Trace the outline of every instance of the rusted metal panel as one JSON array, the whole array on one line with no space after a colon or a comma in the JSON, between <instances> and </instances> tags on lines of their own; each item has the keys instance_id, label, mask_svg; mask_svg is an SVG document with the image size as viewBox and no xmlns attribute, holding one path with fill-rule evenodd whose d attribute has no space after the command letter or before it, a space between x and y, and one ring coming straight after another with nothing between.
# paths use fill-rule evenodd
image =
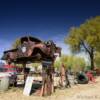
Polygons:
<instances>
[{"instance_id":1,"label":"rusted metal panel","mask_svg":"<svg viewBox=\"0 0 100 100\"><path fill-rule=\"evenodd\" d=\"M19 60L23 59L21 60L26 61L30 60L33 61L35 60L33 59L38 60L43 60L48 59L53 60L54 58L54 53L58 53L61 54L61 49L60 47L56 47L56 46L53 41L50 41L44 42L34 37L30 37L30 36L28 37L24 37L20 38L21 44L15 49L4 51L4 54L2 58L4 60L8 60L8 59L12 61L16 61L23 62Z\"/></svg>"}]
</instances>

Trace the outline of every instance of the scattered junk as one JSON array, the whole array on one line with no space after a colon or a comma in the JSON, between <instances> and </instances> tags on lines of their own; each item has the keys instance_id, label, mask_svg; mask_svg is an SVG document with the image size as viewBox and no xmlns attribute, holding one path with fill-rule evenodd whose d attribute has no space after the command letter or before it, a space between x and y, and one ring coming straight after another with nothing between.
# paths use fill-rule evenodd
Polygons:
<instances>
[{"instance_id":1,"label":"scattered junk","mask_svg":"<svg viewBox=\"0 0 100 100\"><path fill-rule=\"evenodd\" d=\"M64 64L62 64L60 71L60 79L59 83L61 88L71 87L70 82L68 76L68 74L67 69L66 69Z\"/></svg>"},{"instance_id":2,"label":"scattered junk","mask_svg":"<svg viewBox=\"0 0 100 100\"><path fill-rule=\"evenodd\" d=\"M52 41L51 40L47 41L44 42L34 37L28 36L27 36L20 38L20 40L21 44L17 47L15 49L4 51L4 56L3 54L2 60L4 60L9 64L13 63L16 64L21 64L23 65L24 73L24 81L26 80L28 75L29 75L29 73L25 71L26 66L27 62L33 62L31 63L37 62L42 63L42 87L40 91L40 96L49 95L51 95L54 91L54 87L53 83L54 77L53 78L54 70L54 65L55 57L56 59L55 53L58 53L61 57L61 48L56 46L56 44Z\"/></svg>"},{"instance_id":3,"label":"scattered junk","mask_svg":"<svg viewBox=\"0 0 100 100\"><path fill-rule=\"evenodd\" d=\"M29 96L31 92L33 82L34 78L35 77L28 76L26 80L24 89L23 94L27 96Z\"/></svg>"},{"instance_id":4,"label":"scattered junk","mask_svg":"<svg viewBox=\"0 0 100 100\"><path fill-rule=\"evenodd\" d=\"M50 95L54 92L55 88L54 87L66 88L76 84L86 84L90 81L96 82L95 81L95 80L92 74L92 73L89 72L85 73L81 71L78 73L77 74L73 73L73 74L68 72L68 70L66 69L64 64L62 64L60 71L60 73L58 72L55 73L54 67L54 63L57 57L57 61L61 55L61 48L56 46L53 41L48 41L44 42L34 37L28 36L27 36L20 38L20 40L21 44L17 47L15 49L4 51L4 56L3 54L2 60L4 60L6 61L8 65L4 65L2 70L1 66L0 69L0 90L6 90L8 89L10 84L12 84L15 86L22 84L25 86L24 89L23 94L29 96L33 91L35 95L44 96ZM40 67L39 65L39 70L43 70L40 72L36 72L34 67L33 69L30 63L34 63L37 62L41 63ZM11 65L11 63L18 64L22 64L23 68L16 68L16 67Z\"/></svg>"},{"instance_id":5,"label":"scattered junk","mask_svg":"<svg viewBox=\"0 0 100 100\"><path fill-rule=\"evenodd\" d=\"M16 81L17 75L15 67L16 66L6 65L2 64L4 65L0 65L0 90L7 90L10 85L16 85Z\"/></svg>"},{"instance_id":6,"label":"scattered junk","mask_svg":"<svg viewBox=\"0 0 100 100\"><path fill-rule=\"evenodd\" d=\"M70 73L72 74L68 73L67 75L69 82L71 86L78 84L77 80L76 75L75 73Z\"/></svg>"},{"instance_id":7,"label":"scattered junk","mask_svg":"<svg viewBox=\"0 0 100 100\"><path fill-rule=\"evenodd\" d=\"M86 84L90 82L91 82L95 83L95 79L94 72L90 70L89 70L85 72L81 71L77 74L77 80L78 84Z\"/></svg>"},{"instance_id":8,"label":"scattered junk","mask_svg":"<svg viewBox=\"0 0 100 100\"><path fill-rule=\"evenodd\" d=\"M25 81L24 80L24 74L17 74L17 77L16 82L17 86L19 86L24 85Z\"/></svg>"},{"instance_id":9,"label":"scattered junk","mask_svg":"<svg viewBox=\"0 0 100 100\"><path fill-rule=\"evenodd\" d=\"M60 79L59 83L62 88L65 87L66 87L66 72L64 64L62 64L60 70Z\"/></svg>"},{"instance_id":10,"label":"scattered junk","mask_svg":"<svg viewBox=\"0 0 100 100\"><path fill-rule=\"evenodd\" d=\"M78 84L86 84L90 81L89 80L87 76L84 72L80 71L81 72L77 73L77 80Z\"/></svg>"},{"instance_id":11,"label":"scattered junk","mask_svg":"<svg viewBox=\"0 0 100 100\"><path fill-rule=\"evenodd\" d=\"M59 53L61 56L61 48L56 46L56 44L54 44L54 42L50 40L45 42L42 41L34 37L27 36L25 37L20 38L20 41L21 43L17 48L5 51L4 52L4 56L3 54L2 60L6 60L9 64L11 62L24 64L30 61L31 62L35 62L35 61L37 62L45 60L49 60L54 61L55 57L55 53Z\"/></svg>"},{"instance_id":12,"label":"scattered junk","mask_svg":"<svg viewBox=\"0 0 100 100\"><path fill-rule=\"evenodd\" d=\"M0 73L0 91L4 91L8 90L9 86L9 75L2 73Z\"/></svg>"},{"instance_id":13,"label":"scattered junk","mask_svg":"<svg viewBox=\"0 0 100 100\"><path fill-rule=\"evenodd\" d=\"M92 71L87 71L86 74L87 76L89 81L91 82L95 82L95 77L93 75Z\"/></svg>"}]
</instances>

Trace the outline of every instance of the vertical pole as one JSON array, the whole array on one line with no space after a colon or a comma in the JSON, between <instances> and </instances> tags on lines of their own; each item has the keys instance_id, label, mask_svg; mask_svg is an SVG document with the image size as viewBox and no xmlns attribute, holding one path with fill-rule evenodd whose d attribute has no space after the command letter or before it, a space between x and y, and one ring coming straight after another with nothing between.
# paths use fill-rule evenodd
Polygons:
<instances>
[{"instance_id":1,"label":"vertical pole","mask_svg":"<svg viewBox=\"0 0 100 100\"><path fill-rule=\"evenodd\" d=\"M61 81L61 86L64 87L65 87L65 86L66 82L65 84L66 78L66 74L65 76L66 72L65 74L65 67L63 63L61 66L60 74L61 76L60 75Z\"/></svg>"},{"instance_id":2,"label":"vertical pole","mask_svg":"<svg viewBox=\"0 0 100 100\"><path fill-rule=\"evenodd\" d=\"M52 82L51 80L52 84L52 88L51 92L53 93L55 91L54 88L54 63L53 61L52 65L51 69L52 67L51 71L51 75L52 79L51 78Z\"/></svg>"},{"instance_id":3,"label":"vertical pole","mask_svg":"<svg viewBox=\"0 0 100 100\"><path fill-rule=\"evenodd\" d=\"M53 68L54 70L53 65L50 61L50 64L46 63L45 65L43 62L42 67L42 76L43 84L41 90L40 96L51 95L54 91L53 78ZM47 60L47 62L48 62L48 61Z\"/></svg>"},{"instance_id":4,"label":"vertical pole","mask_svg":"<svg viewBox=\"0 0 100 100\"><path fill-rule=\"evenodd\" d=\"M22 66L23 66L24 78L24 85L26 80L27 76L27 73L25 73L26 63L27 62L23 62Z\"/></svg>"}]
</instances>

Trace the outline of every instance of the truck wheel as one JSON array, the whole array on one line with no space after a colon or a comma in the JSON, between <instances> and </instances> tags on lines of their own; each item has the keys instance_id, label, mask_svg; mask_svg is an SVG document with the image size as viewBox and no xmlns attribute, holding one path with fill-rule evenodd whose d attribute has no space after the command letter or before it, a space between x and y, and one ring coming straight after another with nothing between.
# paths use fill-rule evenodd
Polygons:
<instances>
[{"instance_id":1,"label":"truck wheel","mask_svg":"<svg viewBox=\"0 0 100 100\"><path fill-rule=\"evenodd\" d=\"M4 77L0 79L0 91L4 91L8 89L9 85L9 77Z\"/></svg>"}]
</instances>

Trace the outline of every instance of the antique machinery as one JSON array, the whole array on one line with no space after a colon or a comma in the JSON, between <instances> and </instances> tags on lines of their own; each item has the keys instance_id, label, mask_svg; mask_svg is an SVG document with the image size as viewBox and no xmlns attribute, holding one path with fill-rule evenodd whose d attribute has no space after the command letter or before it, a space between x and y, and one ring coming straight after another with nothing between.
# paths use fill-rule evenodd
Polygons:
<instances>
[{"instance_id":1,"label":"antique machinery","mask_svg":"<svg viewBox=\"0 0 100 100\"><path fill-rule=\"evenodd\" d=\"M25 65L28 61L35 62L41 62L43 67L42 70L43 68L43 76L42 74L43 80L43 85L41 91L41 95L40 93L41 97L43 95L49 95L54 91L53 86L53 75L54 69L53 64L55 60L56 56L55 57L55 53L59 53L60 56L61 54L61 48L56 46L56 44L54 44L54 42L50 40L48 41L46 41L44 42L34 37L28 36L27 36L20 38L20 40L21 43L17 48L5 51L4 50L4 54L2 58L2 59L7 61L9 64L13 62L14 63L18 63L23 64L24 68L25 66Z\"/></svg>"},{"instance_id":2,"label":"antique machinery","mask_svg":"<svg viewBox=\"0 0 100 100\"><path fill-rule=\"evenodd\" d=\"M58 53L61 55L61 48L56 46L53 41L49 41L51 40L44 42L36 38L32 37L23 37L21 38L20 39L21 43L17 48L5 51L4 50L4 54L2 58L3 60L7 60L9 62L13 62L22 63L23 61L27 62L28 61L33 61L31 62L38 61L49 60L54 61L55 55L53 54Z\"/></svg>"}]
</instances>

